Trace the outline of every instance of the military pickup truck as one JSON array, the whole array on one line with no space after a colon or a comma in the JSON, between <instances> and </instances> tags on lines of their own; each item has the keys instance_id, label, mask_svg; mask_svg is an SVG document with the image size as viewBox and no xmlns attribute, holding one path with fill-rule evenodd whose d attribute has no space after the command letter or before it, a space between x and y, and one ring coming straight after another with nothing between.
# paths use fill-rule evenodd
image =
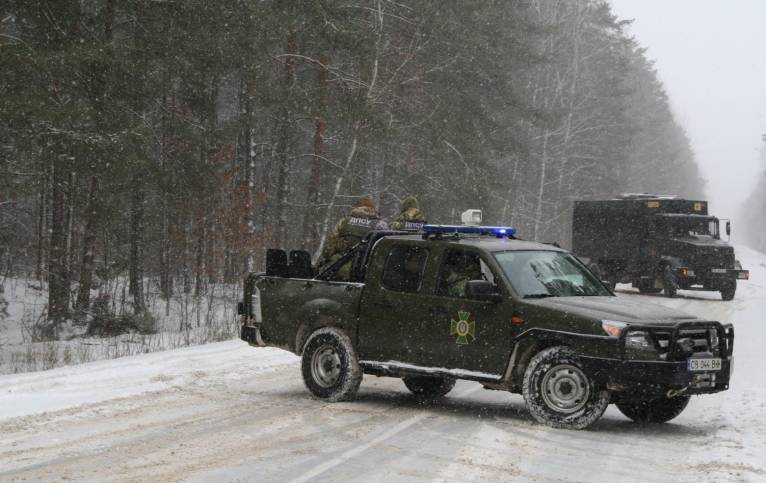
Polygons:
<instances>
[{"instance_id":1,"label":"military pickup truck","mask_svg":"<svg viewBox=\"0 0 766 483\"><path fill-rule=\"evenodd\" d=\"M576 201L573 210L572 251L581 259L588 262L590 269L613 286L617 283L631 283L643 293L658 293L662 291L669 297L676 296L677 289L719 291L723 300L730 301L735 297L738 280L749 280L749 271L742 268L736 259L733 247L721 239L719 219L708 214L708 202L701 200L687 200L676 197L650 194L626 194L612 200ZM730 234L730 224L727 220L725 227L726 235Z\"/></svg>"},{"instance_id":2,"label":"military pickup truck","mask_svg":"<svg viewBox=\"0 0 766 483\"><path fill-rule=\"evenodd\" d=\"M582 429L597 421L611 402L636 422L666 422L681 413L693 395L727 390L731 371L734 330L730 324L701 319L659 306L616 297L591 271L567 251L550 245L514 239L512 228L426 225L423 233L374 232L337 262L320 273L315 273L307 252L268 250L266 272L248 275L239 311L242 316L241 338L252 345L280 347L302 356L301 370L306 387L315 397L329 401L348 400L355 395L365 374L400 378L415 397L432 399L446 395L459 379L480 382L485 388L521 393L534 420L554 427Z\"/></svg>"}]
</instances>

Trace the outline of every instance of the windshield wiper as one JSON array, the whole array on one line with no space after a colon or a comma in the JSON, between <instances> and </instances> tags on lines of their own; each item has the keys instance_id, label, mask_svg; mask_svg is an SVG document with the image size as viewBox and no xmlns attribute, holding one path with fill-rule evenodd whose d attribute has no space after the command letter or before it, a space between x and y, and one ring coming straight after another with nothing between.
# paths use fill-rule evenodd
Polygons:
<instances>
[{"instance_id":1,"label":"windshield wiper","mask_svg":"<svg viewBox=\"0 0 766 483\"><path fill-rule=\"evenodd\" d=\"M548 293L539 293L535 294L528 294L523 296L524 299L540 298L555 297L556 295Z\"/></svg>"}]
</instances>

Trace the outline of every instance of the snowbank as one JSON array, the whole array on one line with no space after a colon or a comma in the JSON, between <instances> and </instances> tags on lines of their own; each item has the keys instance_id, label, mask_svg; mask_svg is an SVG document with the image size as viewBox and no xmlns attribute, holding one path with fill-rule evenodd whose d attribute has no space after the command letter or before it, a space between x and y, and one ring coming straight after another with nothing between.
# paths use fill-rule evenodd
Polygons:
<instances>
[{"instance_id":1,"label":"snowbank","mask_svg":"<svg viewBox=\"0 0 766 483\"><path fill-rule=\"evenodd\" d=\"M283 350L268 348L255 350L241 341L229 341L198 346L59 368L41 372L0 376L0 419L65 409L85 404L90 404L162 389L186 383L203 375L215 373L225 377L235 371L246 371L252 374L268 371L275 367L296 362L298 357Z\"/></svg>"}]
</instances>

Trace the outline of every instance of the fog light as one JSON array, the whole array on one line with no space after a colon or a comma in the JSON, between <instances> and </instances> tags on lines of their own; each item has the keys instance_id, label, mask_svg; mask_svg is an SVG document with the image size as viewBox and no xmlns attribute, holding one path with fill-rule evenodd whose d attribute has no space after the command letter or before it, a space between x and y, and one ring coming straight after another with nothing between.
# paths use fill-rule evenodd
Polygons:
<instances>
[{"instance_id":1,"label":"fog light","mask_svg":"<svg viewBox=\"0 0 766 483\"><path fill-rule=\"evenodd\" d=\"M647 338L645 333L640 331L633 332L629 332L626 336L625 341L626 348L631 349L644 350L650 348L651 346Z\"/></svg>"},{"instance_id":2,"label":"fog light","mask_svg":"<svg viewBox=\"0 0 766 483\"><path fill-rule=\"evenodd\" d=\"M709 329L709 338L711 351L717 351L719 347L719 340L718 333L717 329Z\"/></svg>"}]
</instances>

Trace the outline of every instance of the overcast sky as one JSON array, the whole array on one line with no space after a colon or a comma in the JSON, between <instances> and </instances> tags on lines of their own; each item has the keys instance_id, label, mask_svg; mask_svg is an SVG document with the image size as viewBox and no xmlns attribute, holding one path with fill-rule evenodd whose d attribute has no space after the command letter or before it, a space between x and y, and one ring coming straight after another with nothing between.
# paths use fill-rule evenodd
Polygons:
<instances>
[{"instance_id":1,"label":"overcast sky","mask_svg":"<svg viewBox=\"0 0 766 483\"><path fill-rule=\"evenodd\" d=\"M753 185L755 174L766 167L760 159L761 135L766 133L766 0L611 0L614 12L622 19L635 19L629 30L648 51L648 57L656 61L658 73L666 88L677 118L687 131L707 185L707 192L715 215L726 218L735 216Z\"/></svg>"}]
</instances>

